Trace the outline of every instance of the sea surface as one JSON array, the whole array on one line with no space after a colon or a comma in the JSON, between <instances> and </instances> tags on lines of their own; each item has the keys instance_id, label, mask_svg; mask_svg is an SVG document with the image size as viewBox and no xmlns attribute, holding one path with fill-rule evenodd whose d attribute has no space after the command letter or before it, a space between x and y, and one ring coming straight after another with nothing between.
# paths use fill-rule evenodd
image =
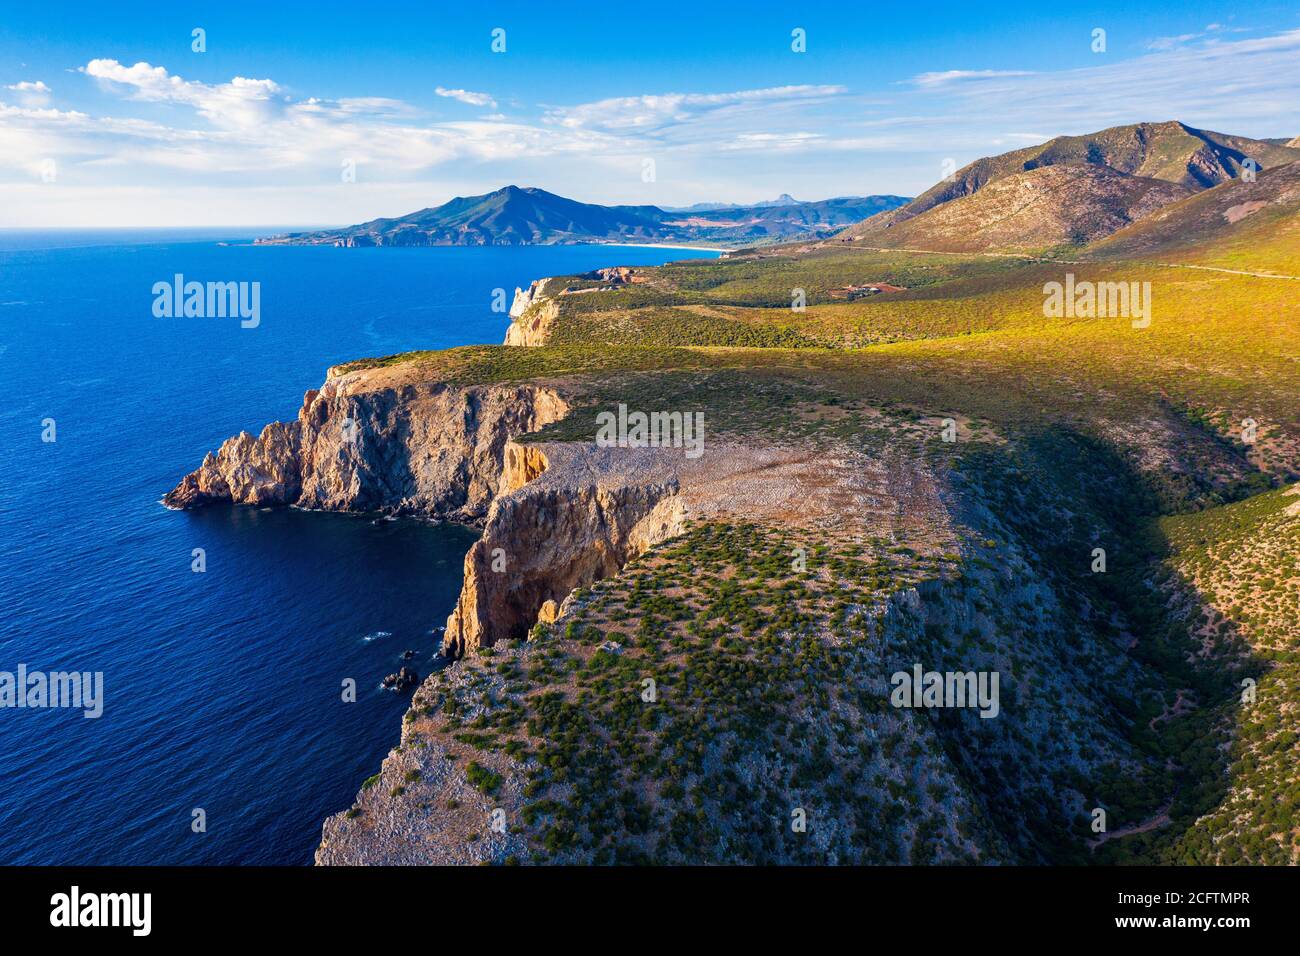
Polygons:
<instances>
[{"instance_id":1,"label":"sea surface","mask_svg":"<svg viewBox=\"0 0 1300 956\"><path fill-rule=\"evenodd\" d=\"M253 247L244 230L0 232L0 672L102 672L103 713L92 719L75 709L0 708L0 864L308 864L324 817L345 808L397 739L407 698L379 687L409 648L424 677L461 583L463 556L476 535L466 528L407 520L234 507L184 513L163 509L159 498L229 435L295 417L305 391L319 386L329 365L359 357L502 340L509 319L492 308L496 288L512 292L534 278L620 264L650 264L713 253L607 246L393 249ZM187 280L260 282L260 324L242 329L237 318L154 318L152 287L178 274ZM205 551L206 571L193 571L195 548ZM356 702L342 700L347 678L356 683Z\"/></svg>"}]
</instances>

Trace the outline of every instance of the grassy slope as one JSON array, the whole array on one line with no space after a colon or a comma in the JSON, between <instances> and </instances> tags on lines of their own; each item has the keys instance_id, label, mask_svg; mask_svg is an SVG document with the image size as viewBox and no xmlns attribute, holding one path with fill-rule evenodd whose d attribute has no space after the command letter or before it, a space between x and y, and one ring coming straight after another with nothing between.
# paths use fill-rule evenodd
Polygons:
<instances>
[{"instance_id":1,"label":"grassy slope","mask_svg":"<svg viewBox=\"0 0 1300 956\"><path fill-rule=\"evenodd\" d=\"M1202 863L1300 863L1300 756L1296 747L1300 734L1300 547L1300 500L1295 486L1201 513L1167 518L1161 524L1173 547L1164 589L1183 601L1185 626L1225 679L1222 694L1206 702L1207 741L1226 749L1226 772L1207 812L1173 842L1161 849L1167 860ZM1254 702L1243 702L1241 681L1249 678L1256 681ZM1203 744L1208 769L1223 762L1221 753Z\"/></svg>"},{"instance_id":2,"label":"grassy slope","mask_svg":"<svg viewBox=\"0 0 1300 956\"><path fill-rule=\"evenodd\" d=\"M804 541L815 558L805 575L788 570L793 531L706 524L587 593L561 622L562 632L466 665L419 724L431 742L529 781L524 827L539 859L826 861L1280 861L1293 858L1296 520L1278 491L1223 505L1300 470L1294 437L1300 432L1296 295L1288 283L1121 261L1080 265L839 251L679 265L653 270L651 285L563 299L554 347L472 347L353 364L425 363L434 376L462 383L556 377L583 380L593 406L631 397L650 408L703 408L711 429L920 457L944 477L958 547L949 553L825 534ZM993 667L1008 675L1006 720L905 714L880 709L879 676L903 662L925 659L958 668ZM1044 320L1041 285L1069 269L1081 278L1152 281L1154 323L1135 330L1128 320ZM911 292L852 303L829 303L827 289L868 279L899 282ZM809 805L822 814L823 842L790 841L786 807ZM626 694L650 673L665 684L662 706L649 713ZM576 440L591 435L590 407L540 437ZM935 441L934 421L959 415L971 440L952 446ZM1113 838L1090 849L1089 811L1106 808ZM1248 711L1233 704L1241 675L1258 678L1261 701ZM1101 541L1113 560L1107 575L1086 574L1087 554ZM1223 639L1198 657L1199 625L1208 620ZM1237 423L1249 416L1261 424L1259 442L1243 444ZM808 311L789 312L792 287L808 290ZM1265 235L1248 263L1280 255ZM900 594L920 587L920 608L901 609ZM1235 739L1225 760L1215 743Z\"/></svg>"},{"instance_id":3,"label":"grassy slope","mask_svg":"<svg viewBox=\"0 0 1300 956\"><path fill-rule=\"evenodd\" d=\"M655 286L563 297L551 347L532 349L480 347L367 360L348 366L411 361L431 362L433 374L463 382L638 370L746 368L754 374L837 380L862 400L904 402L936 412L960 411L1002 423L1063 417L1140 422L1167 406L1232 442L1247 417L1261 424L1263 439L1251 453L1285 473L1296 469L1295 449L1276 441L1300 422L1300 396L1294 388L1300 303L1290 282L1127 262L1069 265L949 256L839 253L674 265L655 271ZM1080 279L1151 282L1154 319L1148 328L1134 329L1128 319L1049 319L1042 317L1043 282L1062 280L1067 270ZM909 291L850 303L828 301L824 290L867 278L913 284ZM787 303L790 287L807 289L809 307L793 313ZM1256 255L1271 255L1271 247L1257 247Z\"/></svg>"},{"instance_id":4,"label":"grassy slope","mask_svg":"<svg viewBox=\"0 0 1300 956\"><path fill-rule=\"evenodd\" d=\"M1097 244L1089 253L1099 258L1143 257L1222 268L1300 276L1300 161L1260 172L1254 183L1235 180L1171 205Z\"/></svg>"}]
</instances>

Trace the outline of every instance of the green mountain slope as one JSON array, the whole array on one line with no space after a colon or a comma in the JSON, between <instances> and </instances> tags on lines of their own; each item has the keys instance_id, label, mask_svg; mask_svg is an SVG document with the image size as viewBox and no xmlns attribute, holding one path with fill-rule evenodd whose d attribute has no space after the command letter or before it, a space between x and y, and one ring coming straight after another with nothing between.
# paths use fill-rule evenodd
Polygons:
<instances>
[{"instance_id":1,"label":"green mountain slope","mask_svg":"<svg viewBox=\"0 0 1300 956\"><path fill-rule=\"evenodd\" d=\"M1164 862L1206 864L1295 864L1300 862L1300 780L1297 776L1297 743L1300 739L1300 593L1297 589L1300 547L1300 486L1291 486L1207 511L1165 518L1161 525L1172 547L1162 587L1169 604L1183 612L1182 627L1210 663L1207 669L1222 682L1198 698L1202 731L1179 744L1183 758L1200 773L1198 817L1175 841L1158 848Z\"/></svg>"},{"instance_id":2,"label":"green mountain slope","mask_svg":"<svg viewBox=\"0 0 1300 956\"><path fill-rule=\"evenodd\" d=\"M458 197L442 205L395 218L383 218L340 229L290 234L258 241L267 244L315 244L353 246L508 245L602 241L670 242L703 241L736 245L757 243L807 234L825 235L866 216L903 205L908 199L895 196L847 197L814 202L691 211L669 212L654 206L607 206L578 202L537 188L512 185L482 196Z\"/></svg>"}]
</instances>

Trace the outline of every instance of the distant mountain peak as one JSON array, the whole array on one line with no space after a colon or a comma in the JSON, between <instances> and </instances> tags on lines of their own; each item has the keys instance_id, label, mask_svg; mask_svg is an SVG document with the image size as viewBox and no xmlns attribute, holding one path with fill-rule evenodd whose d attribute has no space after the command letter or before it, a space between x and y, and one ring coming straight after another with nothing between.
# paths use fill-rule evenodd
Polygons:
<instances>
[{"instance_id":1,"label":"distant mountain peak","mask_svg":"<svg viewBox=\"0 0 1300 956\"><path fill-rule=\"evenodd\" d=\"M870 214L902 205L907 198L890 196L836 198L813 203L798 202L786 193L776 200L758 205L687 213L651 205L597 205L566 198L537 187L509 184L484 195L456 197L443 204L396 218L381 218L342 229L275 237L258 241L266 243L354 246L509 245L599 242L706 242L740 246L804 236L823 237Z\"/></svg>"}]
</instances>

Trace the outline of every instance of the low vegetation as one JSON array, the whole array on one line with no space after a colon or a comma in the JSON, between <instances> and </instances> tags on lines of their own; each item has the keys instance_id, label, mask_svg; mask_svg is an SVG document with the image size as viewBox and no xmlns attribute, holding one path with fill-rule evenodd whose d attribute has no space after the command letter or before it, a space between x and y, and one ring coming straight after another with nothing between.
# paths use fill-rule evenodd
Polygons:
<instances>
[{"instance_id":1,"label":"low vegetation","mask_svg":"<svg viewBox=\"0 0 1300 956\"><path fill-rule=\"evenodd\" d=\"M574 595L523 642L497 646L430 679L417 695L408 733L452 761L479 795L502 803L528 851L510 850L516 862L681 863L1300 863L1296 761L1300 683L1300 409L1297 281L1214 270L1295 272L1295 204L1222 219L1230 183L1171 206L1170 221L1199 223L1196 243L1165 243L1154 220L1087 249L1061 248L1044 257L880 251L831 240L638 270L637 284L559 297L546 345L420 352L350 363L341 370L411 366L448 383L563 382L574 411L523 441L590 443L598 412L617 404L704 412L707 442L790 448L867 465L906 460L918 469L870 491L903 514L893 526L712 516ZM895 708L889 701L890 676L920 663L932 670L999 674L1002 713L988 720L969 710ZM1078 281L1151 283L1151 316L1046 318L1043 287L1069 273ZM1164 146L1142 159L1168 183L1183 183L1191 156L1209 140L1230 151L1237 139L1161 123ZM937 508L910 512L918 473L935 483ZM846 302L831 291L874 282L903 288ZM1102 145L1129 157L1123 138Z\"/></svg>"}]
</instances>

